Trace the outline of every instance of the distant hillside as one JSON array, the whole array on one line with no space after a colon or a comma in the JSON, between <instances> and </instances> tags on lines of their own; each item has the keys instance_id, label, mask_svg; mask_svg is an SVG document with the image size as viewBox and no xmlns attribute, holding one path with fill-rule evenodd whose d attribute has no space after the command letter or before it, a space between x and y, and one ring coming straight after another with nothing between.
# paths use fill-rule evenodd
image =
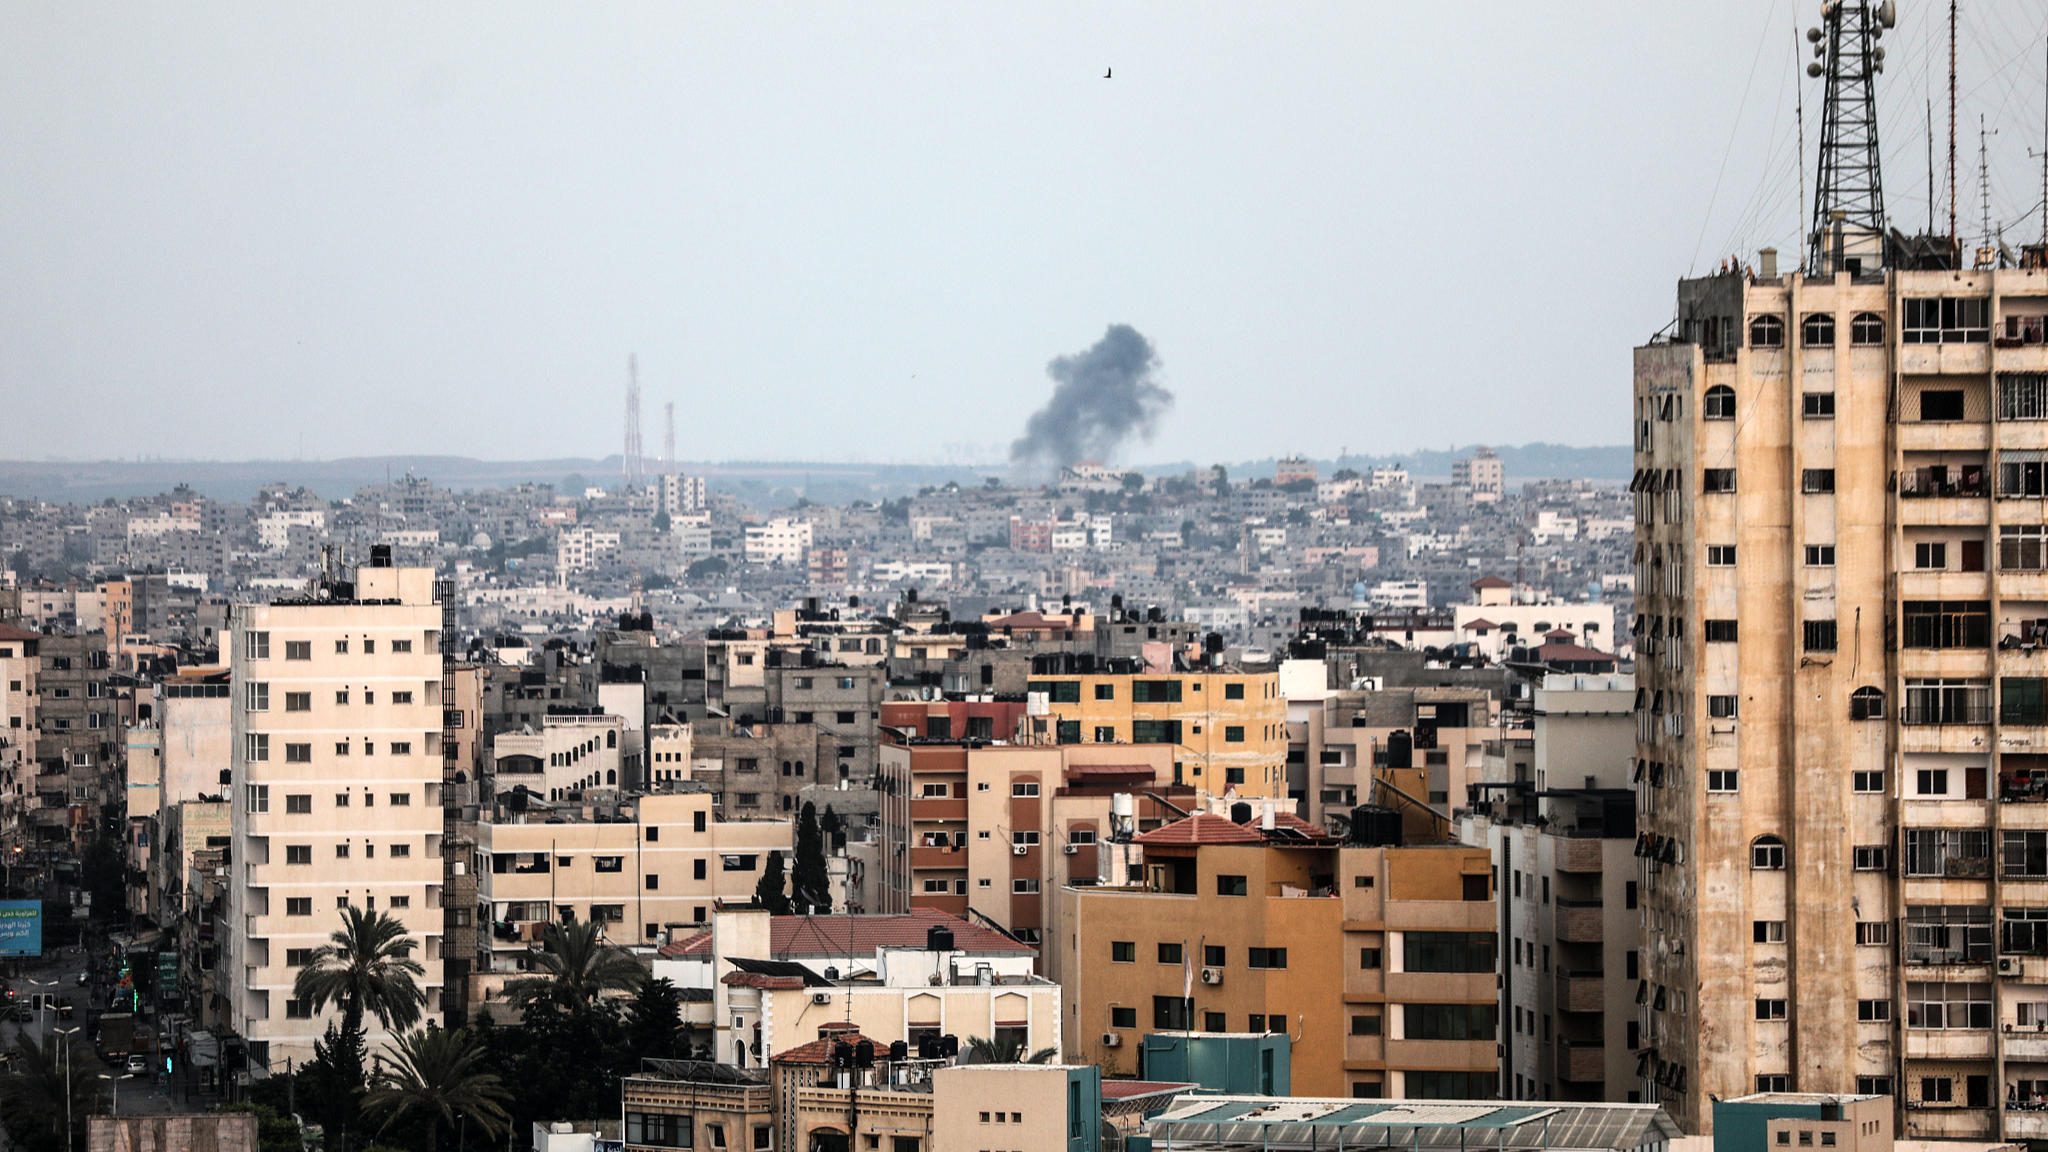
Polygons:
<instances>
[{"instance_id":1,"label":"distant hillside","mask_svg":"<svg viewBox=\"0 0 2048 1152\"><path fill-rule=\"evenodd\" d=\"M1493 450L1503 459L1507 475L1513 480L1572 478L1615 481L1628 481L1633 469L1632 449L1624 446L1576 447L1538 442L1520 446L1492 445ZM1423 449L1403 454L1369 455L1354 454L1317 461L1320 474L1326 476L1341 468L1363 469L1370 466L1400 464L1418 478L1448 478L1453 460L1469 457L1477 445L1440 450ZM1226 465L1232 477L1270 477L1275 473L1275 458L1269 458ZM1149 475L1174 474L1209 465L1185 461L1144 466Z\"/></svg>"}]
</instances>

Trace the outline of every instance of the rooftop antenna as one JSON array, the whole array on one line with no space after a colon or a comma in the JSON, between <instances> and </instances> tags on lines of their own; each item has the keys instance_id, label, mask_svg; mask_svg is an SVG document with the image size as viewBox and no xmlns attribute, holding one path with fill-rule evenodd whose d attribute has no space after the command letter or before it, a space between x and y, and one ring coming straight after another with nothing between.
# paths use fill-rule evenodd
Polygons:
<instances>
[{"instance_id":1,"label":"rooftop antenna","mask_svg":"<svg viewBox=\"0 0 2048 1152\"><path fill-rule=\"evenodd\" d=\"M644 467L642 457L642 440L640 426L640 390L637 377L637 354L629 353L629 378L626 396L625 431L622 459L622 478L624 486L629 492L636 490L644 483Z\"/></svg>"},{"instance_id":2,"label":"rooftop antenna","mask_svg":"<svg viewBox=\"0 0 2048 1152\"><path fill-rule=\"evenodd\" d=\"M1980 194L1982 229L1982 241L1977 254L1976 267L1989 267L1995 259L1990 212L1988 178L1988 134L1995 134L1995 130L1987 130L1985 116L1980 113Z\"/></svg>"},{"instance_id":3,"label":"rooftop antenna","mask_svg":"<svg viewBox=\"0 0 2048 1152\"><path fill-rule=\"evenodd\" d=\"M2048 118L2044 118L2044 136L2043 147L2040 153L2043 162L2042 173L2042 246L2048 246ZM2048 85L2044 85L2044 101L2048 101ZM2048 38L2044 38L2044 51L2048 51Z\"/></svg>"},{"instance_id":4,"label":"rooftop antenna","mask_svg":"<svg viewBox=\"0 0 2048 1152\"><path fill-rule=\"evenodd\" d=\"M1795 215L1805 203L1804 162L1803 88L1797 84L1795 76L1795 107L1797 130L1797 151L1795 155L1795 167L1798 173L1798 199L1795 203ZM1795 60L1798 49L1799 35L1795 8L1794 19L1795 49Z\"/></svg>"},{"instance_id":5,"label":"rooftop antenna","mask_svg":"<svg viewBox=\"0 0 2048 1152\"><path fill-rule=\"evenodd\" d=\"M1933 233L1935 218L1935 203L1936 187L1933 142L1934 144L1931 96L1926 100L1926 151L1927 163L1928 233Z\"/></svg>"},{"instance_id":6,"label":"rooftop antenna","mask_svg":"<svg viewBox=\"0 0 2048 1152\"><path fill-rule=\"evenodd\" d=\"M1957 240L1957 194L1956 111L1957 101L1956 36L1958 7L1957 0L1951 0L1949 19L1949 64L1948 83L1949 105L1948 172L1949 194L1949 239L1951 254L1958 253Z\"/></svg>"},{"instance_id":7,"label":"rooftop antenna","mask_svg":"<svg viewBox=\"0 0 2048 1152\"><path fill-rule=\"evenodd\" d=\"M1852 237L1860 257L1882 263L1885 223L1873 78L1883 68L1884 51L1876 42L1896 21L1896 0L1876 4L1823 0L1821 25L1806 32L1818 58L1806 70L1811 78L1825 77L1822 133L1809 248L1809 265L1831 275L1846 269L1845 252Z\"/></svg>"}]
</instances>

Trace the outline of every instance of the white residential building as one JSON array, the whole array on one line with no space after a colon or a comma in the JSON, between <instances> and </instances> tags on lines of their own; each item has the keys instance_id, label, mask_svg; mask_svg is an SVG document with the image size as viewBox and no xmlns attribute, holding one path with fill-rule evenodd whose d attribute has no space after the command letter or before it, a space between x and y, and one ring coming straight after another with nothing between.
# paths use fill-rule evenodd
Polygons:
<instances>
[{"instance_id":1,"label":"white residential building","mask_svg":"<svg viewBox=\"0 0 2048 1152\"><path fill-rule=\"evenodd\" d=\"M258 542L264 549L275 551L283 548L288 544L290 528L295 526L310 528L317 532L324 531L326 524L326 510L285 510L269 512L255 521Z\"/></svg>"},{"instance_id":2,"label":"white residential building","mask_svg":"<svg viewBox=\"0 0 2048 1152\"><path fill-rule=\"evenodd\" d=\"M306 1060L338 1007L317 1014L292 996L294 981L308 954L341 925L345 906L387 913L404 922L425 970L426 1018L441 1012L441 617L431 568L364 567L358 570L353 596L236 606L233 613L232 858L225 954L219 965L229 1026L248 1040L250 1061L260 1067ZM383 1031L371 1016L369 1045L378 1048Z\"/></svg>"},{"instance_id":3,"label":"white residential building","mask_svg":"<svg viewBox=\"0 0 2048 1152\"><path fill-rule=\"evenodd\" d=\"M802 564L812 544L812 526L809 522L790 518L776 518L765 524L746 526L744 540L744 559L749 563L787 565Z\"/></svg>"},{"instance_id":4,"label":"white residential building","mask_svg":"<svg viewBox=\"0 0 2048 1152\"><path fill-rule=\"evenodd\" d=\"M666 474L659 478L659 510L673 516L705 511L707 502L705 481L703 477Z\"/></svg>"},{"instance_id":5,"label":"white residential building","mask_svg":"<svg viewBox=\"0 0 2048 1152\"><path fill-rule=\"evenodd\" d=\"M599 566L607 556L616 555L621 543L621 534L617 532L601 532L585 526L563 528L558 537L557 570L562 573L585 571Z\"/></svg>"}]
</instances>

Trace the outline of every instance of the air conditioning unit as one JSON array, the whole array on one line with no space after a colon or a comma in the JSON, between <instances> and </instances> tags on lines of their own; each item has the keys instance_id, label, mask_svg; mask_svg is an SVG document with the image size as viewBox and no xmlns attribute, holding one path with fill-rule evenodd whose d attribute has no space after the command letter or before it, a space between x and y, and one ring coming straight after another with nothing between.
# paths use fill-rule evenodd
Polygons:
<instances>
[{"instance_id":1,"label":"air conditioning unit","mask_svg":"<svg viewBox=\"0 0 2048 1152\"><path fill-rule=\"evenodd\" d=\"M1102 1033L1101 1046L1111 1048L1120 1047L1122 1043L1122 1038L1121 1034L1114 1032Z\"/></svg>"},{"instance_id":2,"label":"air conditioning unit","mask_svg":"<svg viewBox=\"0 0 2048 1152\"><path fill-rule=\"evenodd\" d=\"M1073 844L1066 844L1062 850L1064 855L1076 855L1078 852L1078 846Z\"/></svg>"},{"instance_id":3,"label":"air conditioning unit","mask_svg":"<svg viewBox=\"0 0 2048 1152\"><path fill-rule=\"evenodd\" d=\"M1997 970L2000 975L2018 975L2021 969L2020 961L2017 957L2003 956L1997 959Z\"/></svg>"},{"instance_id":4,"label":"air conditioning unit","mask_svg":"<svg viewBox=\"0 0 2048 1152\"><path fill-rule=\"evenodd\" d=\"M1028 853L1028 845L1017 844L1019 845L1013 845L1013 856L1020 857L1025 857Z\"/></svg>"},{"instance_id":5,"label":"air conditioning unit","mask_svg":"<svg viewBox=\"0 0 2048 1152\"><path fill-rule=\"evenodd\" d=\"M1212 968L1204 968L1201 972L1201 982L1206 985L1220 985L1223 981L1223 974L1220 969Z\"/></svg>"},{"instance_id":6,"label":"air conditioning unit","mask_svg":"<svg viewBox=\"0 0 2048 1152\"><path fill-rule=\"evenodd\" d=\"M822 1005L827 1005L831 1003L832 997L830 993L822 992L813 994L812 999L813 1004Z\"/></svg>"}]
</instances>

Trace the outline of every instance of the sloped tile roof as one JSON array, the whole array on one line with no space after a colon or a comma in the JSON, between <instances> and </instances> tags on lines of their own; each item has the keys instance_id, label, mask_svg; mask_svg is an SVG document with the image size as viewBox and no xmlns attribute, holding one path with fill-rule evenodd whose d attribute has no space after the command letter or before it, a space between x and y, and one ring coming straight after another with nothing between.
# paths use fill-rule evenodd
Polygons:
<instances>
[{"instance_id":1,"label":"sloped tile roof","mask_svg":"<svg viewBox=\"0 0 2048 1152\"><path fill-rule=\"evenodd\" d=\"M834 1048L839 1042L855 1045L865 1039L874 1046L878 1053L887 1053L888 1043L878 1042L855 1031L841 1031L772 1056L770 1062L818 1065L827 1065L831 1063Z\"/></svg>"},{"instance_id":2,"label":"sloped tile roof","mask_svg":"<svg viewBox=\"0 0 2048 1152\"><path fill-rule=\"evenodd\" d=\"M1134 837L1135 844L1158 846L1214 844L1258 844L1264 841L1256 830L1239 825L1223 816L1201 813Z\"/></svg>"}]
</instances>

